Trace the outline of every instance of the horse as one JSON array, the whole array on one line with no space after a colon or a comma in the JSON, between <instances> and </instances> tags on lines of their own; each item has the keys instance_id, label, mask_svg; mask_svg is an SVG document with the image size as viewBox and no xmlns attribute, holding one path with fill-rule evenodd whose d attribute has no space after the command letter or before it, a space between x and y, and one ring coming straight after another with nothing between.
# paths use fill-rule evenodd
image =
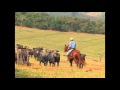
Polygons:
<instances>
[{"instance_id":1,"label":"horse","mask_svg":"<svg viewBox=\"0 0 120 90\"><path fill-rule=\"evenodd\" d=\"M77 65L77 68L79 65L79 68L84 68L80 65L85 65L84 61L82 59L80 51L75 49L76 50L72 50L69 56L68 56L70 64L71 67L72 65L73 59L74 61ZM68 49L68 45L65 45L64 50L64 52L66 52L70 49Z\"/></svg>"}]
</instances>

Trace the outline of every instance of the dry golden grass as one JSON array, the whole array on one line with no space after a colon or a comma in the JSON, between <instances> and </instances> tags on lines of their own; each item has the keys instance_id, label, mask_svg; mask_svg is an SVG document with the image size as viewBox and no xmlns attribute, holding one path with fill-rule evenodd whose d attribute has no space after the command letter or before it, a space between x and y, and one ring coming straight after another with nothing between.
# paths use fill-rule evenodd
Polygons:
<instances>
[{"instance_id":1,"label":"dry golden grass","mask_svg":"<svg viewBox=\"0 0 120 90\"><path fill-rule=\"evenodd\" d=\"M20 76L18 76L19 72L16 72L16 78L21 78L23 74L23 79L25 74L26 76L24 77L29 78L105 78L105 63L103 59L101 62L97 61L99 62L91 60L90 60L86 58L86 61L87 65L82 69L77 68L75 63L73 61L73 65L74 66L70 67L70 64L67 60L66 62L66 58L65 56L61 56L60 66L59 67L55 66L56 67L51 67L48 65L47 67L43 65L43 62L40 67L39 62L40 61L36 61L34 58L30 58L30 60L31 66L21 65L15 65L15 68L22 71L22 70L26 72L20 72Z\"/></svg>"}]
</instances>

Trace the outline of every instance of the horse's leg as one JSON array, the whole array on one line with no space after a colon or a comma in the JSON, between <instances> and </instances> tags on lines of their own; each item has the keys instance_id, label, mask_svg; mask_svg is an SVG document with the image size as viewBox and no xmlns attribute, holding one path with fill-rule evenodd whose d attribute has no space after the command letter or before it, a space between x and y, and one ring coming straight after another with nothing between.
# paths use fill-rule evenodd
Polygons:
<instances>
[{"instance_id":1,"label":"horse's leg","mask_svg":"<svg viewBox=\"0 0 120 90\"><path fill-rule=\"evenodd\" d=\"M76 64L78 68L79 63L77 61Z\"/></svg>"},{"instance_id":2,"label":"horse's leg","mask_svg":"<svg viewBox=\"0 0 120 90\"><path fill-rule=\"evenodd\" d=\"M79 64L79 68L83 68L83 63L81 61Z\"/></svg>"},{"instance_id":3,"label":"horse's leg","mask_svg":"<svg viewBox=\"0 0 120 90\"><path fill-rule=\"evenodd\" d=\"M68 60L70 61L70 65L72 68L72 60Z\"/></svg>"},{"instance_id":4,"label":"horse's leg","mask_svg":"<svg viewBox=\"0 0 120 90\"><path fill-rule=\"evenodd\" d=\"M79 63L77 59L74 59L75 62L77 67L79 66Z\"/></svg>"},{"instance_id":5,"label":"horse's leg","mask_svg":"<svg viewBox=\"0 0 120 90\"><path fill-rule=\"evenodd\" d=\"M79 68L81 68L81 62L79 60L78 65L79 63Z\"/></svg>"},{"instance_id":6,"label":"horse's leg","mask_svg":"<svg viewBox=\"0 0 120 90\"><path fill-rule=\"evenodd\" d=\"M82 63L82 67L83 69L83 65Z\"/></svg>"}]
</instances>

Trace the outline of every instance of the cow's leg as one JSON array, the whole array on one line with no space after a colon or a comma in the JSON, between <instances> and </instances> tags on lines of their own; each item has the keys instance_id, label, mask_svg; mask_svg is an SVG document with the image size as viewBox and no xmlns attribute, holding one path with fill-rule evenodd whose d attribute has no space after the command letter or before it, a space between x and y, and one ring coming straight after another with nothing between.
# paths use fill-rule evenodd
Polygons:
<instances>
[{"instance_id":1,"label":"cow's leg","mask_svg":"<svg viewBox=\"0 0 120 90\"><path fill-rule=\"evenodd\" d=\"M24 65L25 59L24 54L22 57L23 63Z\"/></svg>"},{"instance_id":2,"label":"cow's leg","mask_svg":"<svg viewBox=\"0 0 120 90\"><path fill-rule=\"evenodd\" d=\"M59 66L59 62L57 62L57 66Z\"/></svg>"},{"instance_id":3,"label":"cow's leg","mask_svg":"<svg viewBox=\"0 0 120 90\"><path fill-rule=\"evenodd\" d=\"M52 65L53 68L55 66L55 62L53 62Z\"/></svg>"},{"instance_id":4,"label":"cow's leg","mask_svg":"<svg viewBox=\"0 0 120 90\"><path fill-rule=\"evenodd\" d=\"M28 58L26 54L25 62L28 63L27 60Z\"/></svg>"},{"instance_id":5,"label":"cow's leg","mask_svg":"<svg viewBox=\"0 0 120 90\"><path fill-rule=\"evenodd\" d=\"M41 67L41 60L39 64Z\"/></svg>"},{"instance_id":6,"label":"cow's leg","mask_svg":"<svg viewBox=\"0 0 120 90\"><path fill-rule=\"evenodd\" d=\"M55 61L54 63L54 68L55 66Z\"/></svg>"},{"instance_id":7,"label":"cow's leg","mask_svg":"<svg viewBox=\"0 0 120 90\"><path fill-rule=\"evenodd\" d=\"M44 64L45 67L45 62L43 62Z\"/></svg>"},{"instance_id":8,"label":"cow's leg","mask_svg":"<svg viewBox=\"0 0 120 90\"><path fill-rule=\"evenodd\" d=\"M45 60L45 66L47 66L47 62Z\"/></svg>"},{"instance_id":9,"label":"cow's leg","mask_svg":"<svg viewBox=\"0 0 120 90\"><path fill-rule=\"evenodd\" d=\"M51 67L51 63L49 63L50 65Z\"/></svg>"}]
</instances>

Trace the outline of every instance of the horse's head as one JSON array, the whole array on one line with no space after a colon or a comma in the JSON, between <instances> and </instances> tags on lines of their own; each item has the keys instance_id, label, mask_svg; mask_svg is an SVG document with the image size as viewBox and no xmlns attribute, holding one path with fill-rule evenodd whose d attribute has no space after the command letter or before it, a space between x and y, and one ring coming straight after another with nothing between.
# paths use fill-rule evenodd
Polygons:
<instances>
[{"instance_id":1,"label":"horse's head","mask_svg":"<svg viewBox=\"0 0 120 90\"><path fill-rule=\"evenodd\" d=\"M68 45L65 45L64 52L67 52L68 50Z\"/></svg>"}]
</instances>

